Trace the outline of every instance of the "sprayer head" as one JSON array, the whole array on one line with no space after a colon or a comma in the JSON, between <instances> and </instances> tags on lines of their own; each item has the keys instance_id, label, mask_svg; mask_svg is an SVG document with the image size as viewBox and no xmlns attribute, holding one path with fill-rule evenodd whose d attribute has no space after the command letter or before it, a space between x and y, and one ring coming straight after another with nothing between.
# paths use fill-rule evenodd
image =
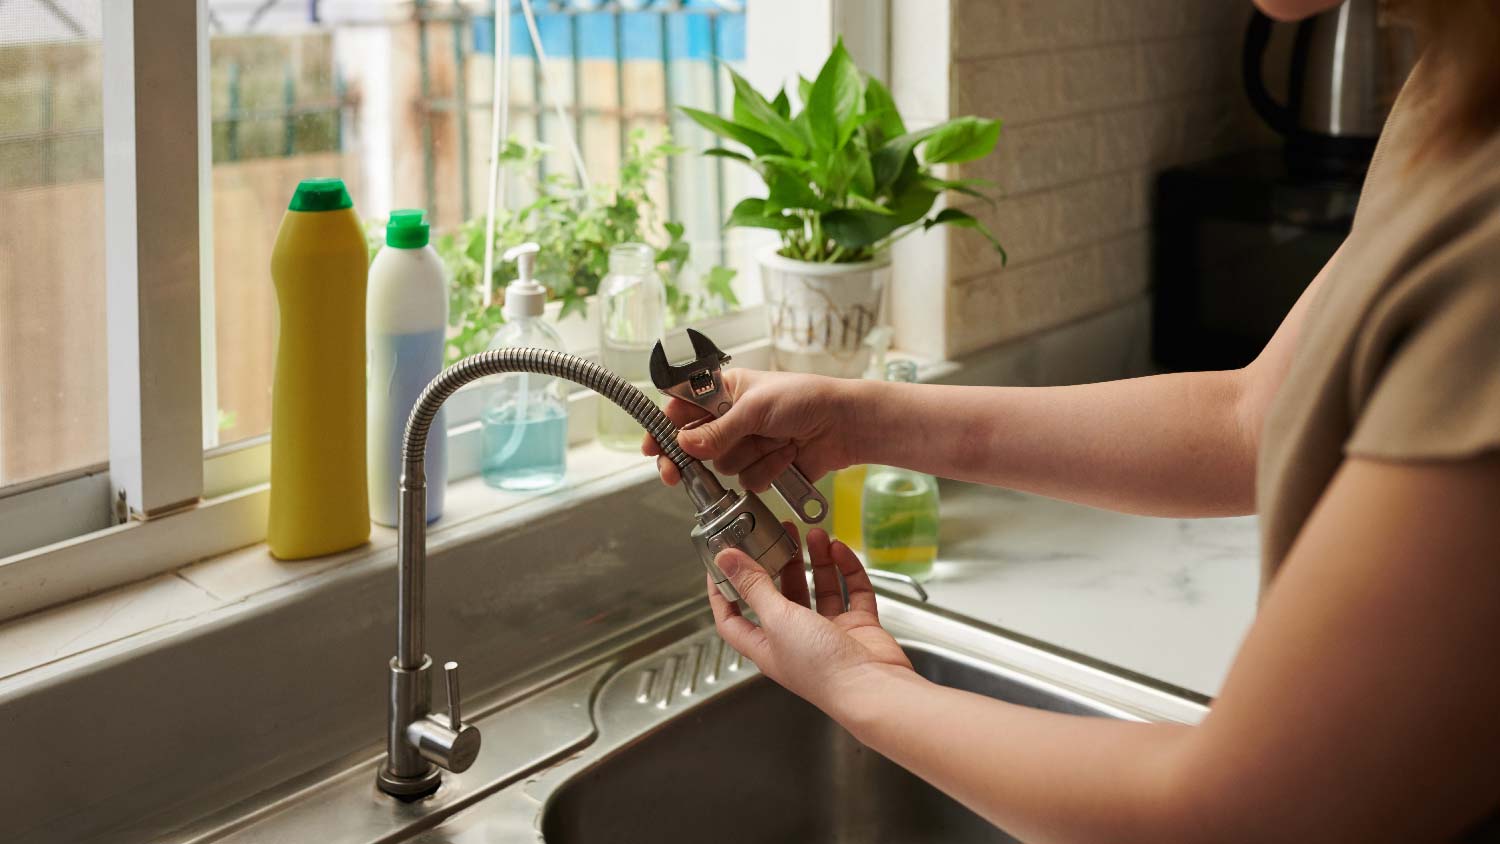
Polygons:
<instances>
[{"instance_id":1,"label":"sprayer head","mask_svg":"<svg viewBox=\"0 0 1500 844\"><path fill-rule=\"evenodd\" d=\"M692 530L691 537L709 574L723 595L732 602L742 598L714 561L718 553L729 548L737 548L758 562L773 578L778 577L798 553L797 545L786 531L783 525L755 493L729 490L718 506L698 514L699 524Z\"/></svg>"}]
</instances>

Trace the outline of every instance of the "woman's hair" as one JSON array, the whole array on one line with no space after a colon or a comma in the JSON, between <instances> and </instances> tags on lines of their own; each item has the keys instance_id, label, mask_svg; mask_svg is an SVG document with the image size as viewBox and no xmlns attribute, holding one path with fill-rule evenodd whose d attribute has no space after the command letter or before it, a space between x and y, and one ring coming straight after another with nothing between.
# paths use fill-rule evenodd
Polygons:
<instances>
[{"instance_id":1,"label":"woman's hair","mask_svg":"<svg viewBox=\"0 0 1500 844\"><path fill-rule=\"evenodd\" d=\"M1423 47L1425 85L1419 93L1430 101L1432 119L1416 149L1414 160L1456 154L1500 130L1500 0L1386 0L1386 10L1395 18L1415 29Z\"/></svg>"}]
</instances>

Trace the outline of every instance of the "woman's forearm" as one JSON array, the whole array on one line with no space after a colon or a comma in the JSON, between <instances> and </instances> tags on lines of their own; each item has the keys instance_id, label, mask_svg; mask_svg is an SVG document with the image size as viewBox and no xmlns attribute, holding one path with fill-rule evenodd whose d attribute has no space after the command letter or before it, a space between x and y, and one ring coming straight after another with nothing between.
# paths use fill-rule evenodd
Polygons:
<instances>
[{"instance_id":1,"label":"woman's forearm","mask_svg":"<svg viewBox=\"0 0 1500 844\"><path fill-rule=\"evenodd\" d=\"M1191 808L1179 805L1184 791L1174 787L1174 764L1181 745L1193 729L1182 725L1138 723L1044 712L933 684L911 673L892 670L874 673L861 689L850 689L849 705L832 714L860 741L896 762L1020 839L1038 844L1187 841Z\"/></svg>"},{"instance_id":2,"label":"woman's forearm","mask_svg":"<svg viewBox=\"0 0 1500 844\"><path fill-rule=\"evenodd\" d=\"M945 477L1013 488L1115 510L1161 516L1201 516L1243 514L1254 511L1255 435L1241 409L1242 371L1171 374L1092 384L1044 388L970 387L859 382L850 385L852 413L856 416L854 453L859 462L903 466Z\"/></svg>"}]
</instances>

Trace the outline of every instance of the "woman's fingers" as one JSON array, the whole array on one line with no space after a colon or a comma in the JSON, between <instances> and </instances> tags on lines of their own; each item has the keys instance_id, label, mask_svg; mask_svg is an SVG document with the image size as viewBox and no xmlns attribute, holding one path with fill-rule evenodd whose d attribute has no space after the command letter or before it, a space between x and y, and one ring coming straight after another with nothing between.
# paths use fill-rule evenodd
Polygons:
<instances>
[{"instance_id":1,"label":"woman's fingers","mask_svg":"<svg viewBox=\"0 0 1500 844\"><path fill-rule=\"evenodd\" d=\"M671 422L679 428L709 416L705 410L692 403L676 397L670 397L662 410Z\"/></svg>"},{"instance_id":2,"label":"woman's fingers","mask_svg":"<svg viewBox=\"0 0 1500 844\"><path fill-rule=\"evenodd\" d=\"M833 563L842 575L848 594L849 609L855 611L865 611L878 618L876 597L870 577L855 553L844 542L834 541L831 545L830 552Z\"/></svg>"},{"instance_id":3,"label":"woman's fingers","mask_svg":"<svg viewBox=\"0 0 1500 844\"><path fill-rule=\"evenodd\" d=\"M836 617L846 609L835 566L830 554L830 538L824 530L815 528L809 531L807 537L807 544L812 563L813 581L813 593L816 609L819 614L829 618Z\"/></svg>"},{"instance_id":4,"label":"woman's fingers","mask_svg":"<svg viewBox=\"0 0 1500 844\"><path fill-rule=\"evenodd\" d=\"M728 578L747 606L757 614L762 625L774 624L781 619L789 604L765 569L743 552L735 548L730 548L719 553L714 562Z\"/></svg>"},{"instance_id":5,"label":"woman's fingers","mask_svg":"<svg viewBox=\"0 0 1500 844\"><path fill-rule=\"evenodd\" d=\"M657 467L660 475L664 483L669 486L676 485L680 480L680 472L676 465L664 456L658 455L656 459Z\"/></svg>"},{"instance_id":6,"label":"woman's fingers","mask_svg":"<svg viewBox=\"0 0 1500 844\"><path fill-rule=\"evenodd\" d=\"M765 633L740 613L737 605L727 600L720 591L710 575L706 575L708 597L719 635L734 649L755 661L757 657L762 654L766 646Z\"/></svg>"},{"instance_id":7,"label":"woman's fingers","mask_svg":"<svg viewBox=\"0 0 1500 844\"><path fill-rule=\"evenodd\" d=\"M715 469L722 474L737 475L751 465L788 444L785 440L780 440L759 436L751 436L743 439L714 460Z\"/></svg>"},{"instance_id":8,"label":"woman's fingers","mask_svg":"<svg viewBox=\"0 0 1500 844\"><path fill-rule=\"evenodd\" d=\"M781 593L790 601L804 607L809 606L810 597L804 565L804 558L796 527L792 522L786 521L782 523L788 535L798 547L794 558L786 564L780 575Z\"/></svg>"},{"instance_id":9,"label":"woman's fingers","mask_svg":"<svg viewBox=\"0 0 1500 844\"><path fill-rule=\"evenodd\" d=\"M797 452L796 444L787 444L771 451L764 457L737 473L742 487L758 493L763 492L770 487L773 481L792 464Z\"/></svg>"}]
</instances>

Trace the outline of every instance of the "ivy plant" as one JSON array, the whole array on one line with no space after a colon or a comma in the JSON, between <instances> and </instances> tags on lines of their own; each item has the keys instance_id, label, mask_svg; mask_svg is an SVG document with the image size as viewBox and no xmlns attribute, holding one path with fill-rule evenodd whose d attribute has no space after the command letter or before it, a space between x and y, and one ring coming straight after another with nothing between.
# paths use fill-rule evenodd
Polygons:
<instances>
[{"instance_id":1,"label":"ivy plant","mask_svg":"<svg viewBox=\"0 0 1500 844\"><path fill-rule=\"evenodd\" d=\"M516 278L516 267L498 260L508 248L527 242L540 244L536 278L549 288L549 298L563 301L559 319L586 313L587 301L608 271L608 251L615 245L641 241L655 248L658 269L666 288L670 317L678 323L739 306L731 285L736 272L721 266L711 267L694 286L684 277L691 254L681 223L665 220L650 192L651 181L661 172L668 158L683 151L666 138L652 144L641 129L630 133L616 186L584 191L570 175L553 174L537 179L537 166L547 149L509 142L501 154L502 163L520 177L531 179L535 198L523 206L498 210L495 223L493 302L488 308L482 303L486 221L483 216L466 221L453 230L433 236L432 244L449 272L449 329L445 356L447 364L484 349L504 320L501 311L504 286ZM383 221L368 225L372 255L383 242Z\"/></svg>"},{"instance_id":2,"label":"ivy plant","mask_svg":"<svg viewBox=\"0 0 1500 844\"><path fill-rule=\"evenodd\" d=\"M735 160L753 168L765 182L768 196L747 198L736 205L725 226L766 228L780 232L782 256L806 261L834 263L872 260L906 234L943 225L973 228L988 239L1004 260L1004 249L988 228L972 215L954 207L930 213L943 191L954 191L992 203L990 183L980 179L949 180L936 176L933 166L978 160L994 150L1000 130L1000 121L968 116L909 132L887 88L858 69L840 39L814 81L799 77L800 108L794 111L784 88L768 99L731 70L735 94L731 118L683 106L682 112L712 133L740 148L714 147L703 154Z\"/></svg>"}]
</instances>

